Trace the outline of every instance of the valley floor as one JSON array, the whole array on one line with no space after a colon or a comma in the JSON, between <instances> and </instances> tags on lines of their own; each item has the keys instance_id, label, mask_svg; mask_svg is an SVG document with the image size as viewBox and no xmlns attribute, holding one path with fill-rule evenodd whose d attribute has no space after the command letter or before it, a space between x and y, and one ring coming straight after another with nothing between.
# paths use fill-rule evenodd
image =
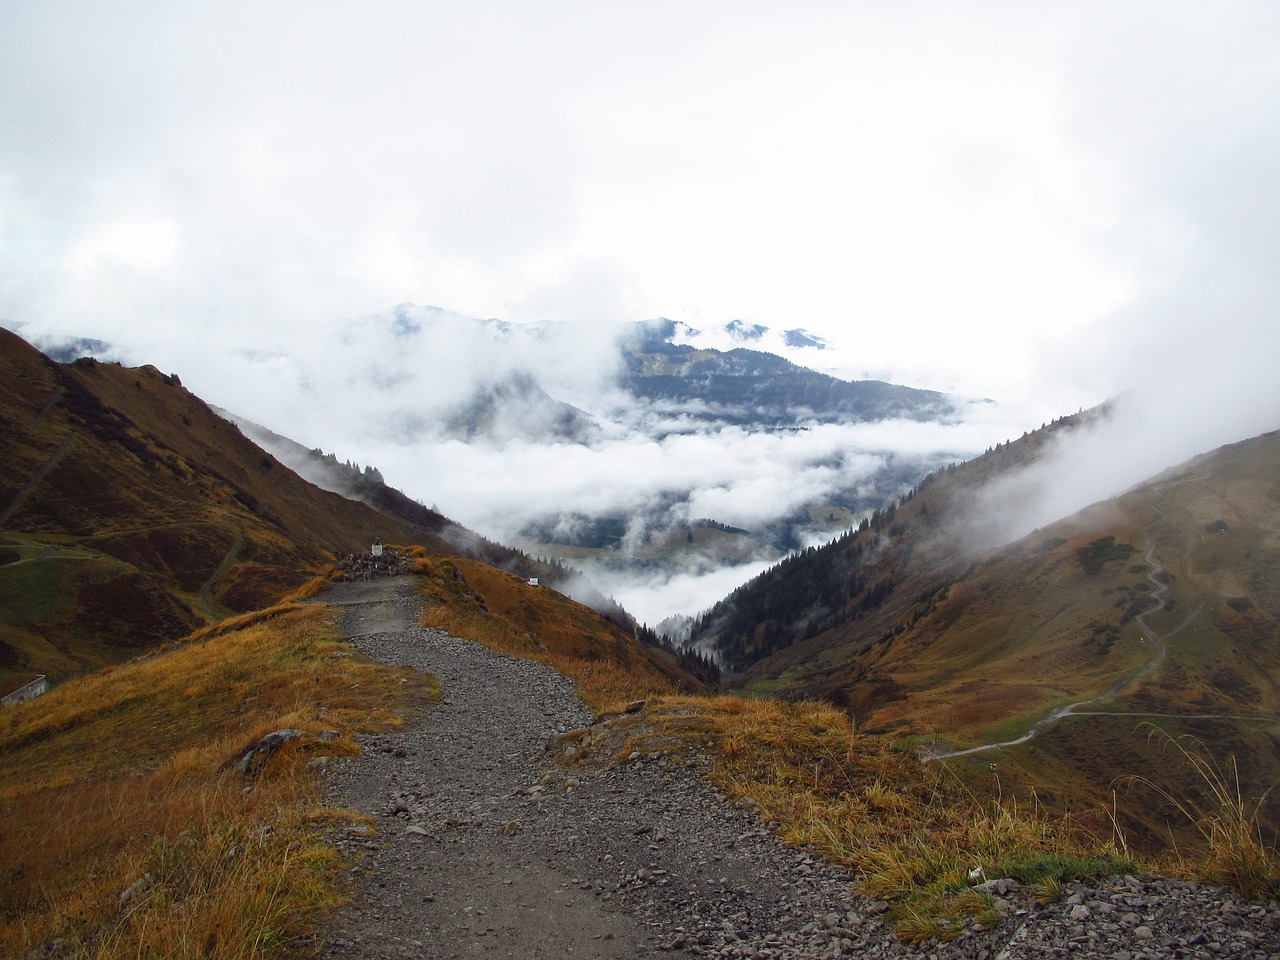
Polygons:
<instances>
[{"instance_id":1,"label":"valley floor","mask_svg":"<svg viewBox=\"0 0 1280 960\"><path fill-rule=\"evenodd\" d=\"M345 632L369 656L433 673L442 685L442 700L424 721L401 732L366 738L363 755L328 774L334 802L368 813L377 830L350 830L339 843L350 859L355 901L321 929L325 960L371 960L395 957L633 958L656 951L677 957L761 958L880 957L1026 958L1062 955L1083 958L1214 956L1280 959L1280 906L1242 904L1226 891L1171 881L1118 878L1096 886L1071 885L1059 903L1035 906L1025 891L1000 887L1011 914L990 932L967 931L950 944L909 947L898 942L882 920L886 905L856 894L852 876L780 843L752 814L730 804L702 778L696 757L691 765L665 756L637 756L616 766L588 771L554 766L545 749L551 738L594 722L569 681L538 664L499 655L470 642L417 626L415 580L399 579L338 585L320 599L346 608Z\"/></svg>"}]
</instances>

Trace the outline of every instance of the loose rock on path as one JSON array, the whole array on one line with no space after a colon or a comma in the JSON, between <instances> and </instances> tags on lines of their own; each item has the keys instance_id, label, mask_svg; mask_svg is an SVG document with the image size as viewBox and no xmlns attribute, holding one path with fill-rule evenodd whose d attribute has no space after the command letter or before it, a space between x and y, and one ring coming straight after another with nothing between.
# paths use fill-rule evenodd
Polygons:
<instances>
[{"instance_id":1,"label":"loose rock on path","mask_svg":"<svg viewBox=\"0 0 1280 960\"><path fill-rule=\"evenodd\" d=\"M353 829L338 844L351 859L355 899L323 928L325 960L369 960L406 957L631 958L648 955L729 958L930 957L981 960L1058 957L1140 960L1144 958L1205 957L1280 960L1280 906L1244 904L1226 891L1194 884L1126 878L1066 888L1062 902L1037 907L1012 884L1004 892L1012 914L991 932L967 931L952 943L907 947L881 921L886 904L857 895L849 873L782 844L752 814L731 804L701 777L699 769L665 756L649 757L594 773L556 768L545 753L549 739L595 721L568 680L540 664L519 660L418 625L415 579L404 578L337 585L319 599L345 608L344 631L367 656L435 674L443 697L425 720L404 731L364 738L364 755L327 773L334 802L370 814L377 832Z\"/></svg>"}]
</instances>

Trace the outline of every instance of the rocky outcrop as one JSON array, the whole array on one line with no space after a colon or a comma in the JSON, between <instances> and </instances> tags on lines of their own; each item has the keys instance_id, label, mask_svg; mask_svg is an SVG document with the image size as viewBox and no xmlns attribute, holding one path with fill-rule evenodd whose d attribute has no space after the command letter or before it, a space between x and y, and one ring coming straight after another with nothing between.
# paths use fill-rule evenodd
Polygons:
<instances>
[{"instance_id":1,"label":"rocky outcrop","mask_svg":"<svg viewBox=\"0 0 1280 960\"><path fill-rule=\"evenodd\" d=\"M237 756L230 764L232 768L247 775L256 775L266 763L272 754L289 741L305 737L304 731L293 729L281 729L267 734Z\"/></svg>"},{"instance_id":2,"label":"rocky outcrop","mask_svg":"<svg viewBox=\"0 0 1280 960\"><path fill-rule=\"evenodd\" d=\"M336 582L363 581L404 575L411 572L412 560L406 553L390 548L384 548L380 556L369 553L350 555L336 564L330 578Z\"/></svg>"}]
</instances>

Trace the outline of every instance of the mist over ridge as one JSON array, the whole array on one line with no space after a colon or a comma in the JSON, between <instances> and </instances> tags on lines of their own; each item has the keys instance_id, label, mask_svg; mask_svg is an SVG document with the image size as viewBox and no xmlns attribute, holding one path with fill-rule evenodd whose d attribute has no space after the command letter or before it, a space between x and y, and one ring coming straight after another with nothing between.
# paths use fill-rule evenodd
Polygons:
<instances>
[{"instance_id":1,"label":"mist over ridge","mask_svg":"<svg viewBox=\"0 0 1280 960\"><path fill-rule=\"evenodd\" d=\"M493 539L574 562L643 621L655 624L673 614L696 614L791 551L824 542L909 490L927 473L1034 429L1026 407L875 383L875 399L892 390L888 408L843 408L826 394L870 385L817 373L839 355L828 340L797 328L782 331L738 321L705 329L663 318L633 323L550 322L523 324L468 318L441 308L403 303L395 309L315 326L313 335L200 353L198 342L172 340L159 351L172 369L196 371L186 382L214 403L303 444L379 469L389 484ZM1181 349L1206 348L1193 364L1163 343L1161 361L1135 367L1136 384L1080 429L1057 434L1036 462L1001 477L974 496L963 545L979 553L1113 495L1197 453L1278 425L1280 405L1273 383L1248 373L1258 358L1243 358L1231 373L1201 338L1187 336ZM156 348L45 336L43 348L139 363L154 361ZM796 398L803 395L833 404L812 409ZM1188 364L1204 376L1190 379L1178 373Z\"/></svg>"},{"instance_id":2,"label":"mist over ridge","mask_svg":"<svg viewBox=\"0 0 1280 960\"><path fill-rule=\"evenodd\" d=\"M601 546L566 554L642 620L655 623L673 613L697 612L790 550L824 540L934 467L978 452L989 440L996 405L884 384L850 384L757 348L777 345L797 361L823 362L824 341L797 328L783 333L731 323L708 337L730 350L701 346L700 331L668 320L612 325L563 323L521 324L467 318L439 308L403 304L393 310L319 326L311 337L194 356L195 344L172 343L165 364L199 371L192 386L220 407L302 444L378 469L389 484L493 539L538 553L540 541ZM141 348L97 343L88 351L134 363L153 361ZM44 350L81 352L82 342L43 338Z\"/></svg>"}]
</instances>

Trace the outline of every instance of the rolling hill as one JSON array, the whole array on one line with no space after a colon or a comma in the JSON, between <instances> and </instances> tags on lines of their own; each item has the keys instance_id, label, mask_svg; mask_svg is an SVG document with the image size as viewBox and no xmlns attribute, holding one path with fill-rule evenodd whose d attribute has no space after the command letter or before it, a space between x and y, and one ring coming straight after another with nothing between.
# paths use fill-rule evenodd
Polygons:
<instances>
[{"instance_id":1,"label":"rolling hill","mask_svg":"<svg viewBox=\"0 0 1280 960\"><path fill-rule=\"evenodd\" d=\"M1280 543L1280 433L1268 434L1203 455L1125 493L993 550L968 549L975 491L1037 458L1052 437L1081 427L1089 415L1068 418L928 479L904 499L828 546L793 556L726 598L697 622L691 638L733 667L732 686L794 699L814 696L844 707L865 730L912 739L924 755L943 756L981 778L998 769L1005 783L1034 788L1040 801L1075 810L1098 805L1129 775L1162 781L1181 775L1167 757L1166 736L1194 735L1220 758L1237 757L1243 792L1257 798L1280 777ZM1128 804L1125 823L1134 836L1157 842L1166 829L1150 793ZM1266 819L1280 822L1272 803ZM1031 738L1015 745L1042 719Z\"/></svg>"}]
</instances>

